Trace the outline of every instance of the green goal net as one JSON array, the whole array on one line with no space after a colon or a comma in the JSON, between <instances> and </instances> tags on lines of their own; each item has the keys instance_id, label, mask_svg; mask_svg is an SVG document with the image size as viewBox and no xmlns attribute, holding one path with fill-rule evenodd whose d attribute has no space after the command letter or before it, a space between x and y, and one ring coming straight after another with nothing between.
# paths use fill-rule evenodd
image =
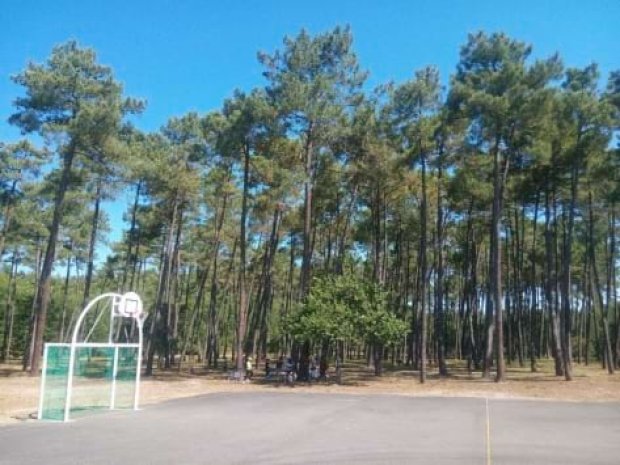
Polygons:
<instances>
[{"instance_id":1,"label":"green goal net","mask_svg":"<svg viewBox=\"0 0 620 465\"><path fill-rule=\"evenodd\" d=\"M130 409L136 406L136 377L138 358L138 345L126 345L90 344L86 346L74 346L73 369L70 374L71 344L48 344L45 353L41 406L39 418L47 420L64 420L65 416L76 417L86 412L107 409Z\"/></svg>"},{"instance_id":2,"label":"green goal net","mask_svg":"<svg viewBox=\"0 0 620 465\"><path fill-rule=\"evenodd\" d=\"M42 387L42 396L41 405L39 409L39 418L50 420L63 420L64 416L68 378L68 372L70 352L70 347L68 344L64 345L56 345L48 344L45 349L43 373L42 374L45 383Z\"/></svg>"},{"instance_id":3,"label":"green goal net","mask_svg":"<svg viewBox=\"0 0 620 465\"><path fill-rule=\"evenodd\" d=\"M106 409L138 409L142 343L142 328L146 314L142 312L142 302L136 294L131 292L122 295L114 293L103 294L89 303L80 315L73 330L73 336L70 343L50 343L45 345L38 415L38 419L67 421L71 417L75 417L87 412ZM137 342L117 342L124 324L114 318L132 318L131 332L125 334L125 341L136 340L131 334L137 335ZM98 322L104 322L103 328L108 334L108 342L88 342L89 337L102 331L96 331ZM82 325L90 309L95 309L95 317L90 330L87 334ZM106 309L101 310L97 303L104 299L110 299L109 320L102 319Z\"/></svg>"}]
</instances>

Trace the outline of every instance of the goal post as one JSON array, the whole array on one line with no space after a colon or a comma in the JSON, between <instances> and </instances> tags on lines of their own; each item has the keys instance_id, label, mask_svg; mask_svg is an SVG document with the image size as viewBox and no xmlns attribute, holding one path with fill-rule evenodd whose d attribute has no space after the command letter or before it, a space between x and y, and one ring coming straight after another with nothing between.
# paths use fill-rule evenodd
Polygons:
<instances>
[{"instance_id":1,"label":"goal post","mask_svg":"<svg viewBox=\"0 0 620 465\"><path fill-rule=\"evenodd\" d=\"M140 376L143 340L143 325L146 318L140 297L132 292L124 294L110 293L102 294L94 299L82 310L73 330L71 343L46 343L44 350L38 416L42 420L68 421L70 417L85 412L101 409L138 409ZM101 318L108 310L110 313L107 331L109 340L100 342L91 342L90 338L98 325L107 320ZM87 332L85 322L91 311L95 313L89 318L95 321ZM125 330L125 343L121 341L123 326ZM126 322L129 322L131 329L128 333ZM131 337L133 333L137 333L137 342L135 336ZM108 305L101 306L107 299Z\"/></svg>"}]
</instances>

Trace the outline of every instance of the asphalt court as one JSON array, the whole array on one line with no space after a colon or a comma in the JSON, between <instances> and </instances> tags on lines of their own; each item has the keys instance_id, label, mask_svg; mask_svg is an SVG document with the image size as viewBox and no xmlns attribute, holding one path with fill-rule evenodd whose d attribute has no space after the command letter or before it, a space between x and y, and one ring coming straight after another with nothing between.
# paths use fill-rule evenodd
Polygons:
<instances>
[{"instance_id":1,"label":"asphalt court","mask_svg":"<svg viewBox=\"0 0 620 465\"><path fill-rule=\"evenodd\" d=\"M37 464L58 465L81 464L214 464L218 465L247 464L273 465L284 464L421 464L443 465L454 464L514 465L561 464L620 464L620 403L578 403L476 398L453 398L374 395L313 394L289 392L256 393L220 393L170 401L146 407L140 411L114 411L95 414L66 423L29 422L0 427L0 464Z\"/></svg>"}]
</instances>

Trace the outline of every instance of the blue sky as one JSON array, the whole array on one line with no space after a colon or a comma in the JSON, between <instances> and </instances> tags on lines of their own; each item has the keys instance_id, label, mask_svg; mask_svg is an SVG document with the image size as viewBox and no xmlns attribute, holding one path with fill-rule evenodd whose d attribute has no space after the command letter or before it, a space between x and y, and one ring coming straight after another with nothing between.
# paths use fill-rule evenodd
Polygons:
<instances>
[{"instance_id":1,"label":"blue sky","mask_svg":"<svg viewBox=\"0 0 620 465\"><path fill-rule=\"evenodd\" d=\"M271 51L280 46L285 35L295 35L303 26L314 34L345 23L351 26L355 40L354 46L363 67L370 71L370 86L389 80L399 81L410 77L415 69L430 64L438 66L445 82L456 66L459 50L468 33L480 30L501 31L534 45L534 57L544 57L558 50L568 66L584 66L596 60L604 77L613 69L620 69L620 0L498 0L324 1L295 2L280 0L247 1L151 0L53 0L5 0L0 11L0 141L14 141L21 135L5 121L12 112L11 103L21 90L10 81L9 76L22 70L28 61L44 61L55 44L74 39L97 50L100 62L112 66L118 79L124 83L127 95L145 98L149 107L136 123L143 130L156 130L171 116L181 115L191 110L202 112L218 108L235 88L248 89L264 83L256 54L258 50ZM106 205L113 229L112 239L118 238L122 225L122 212L126 200L123 194L119 201Z\"/></svg>"}]
</instances>

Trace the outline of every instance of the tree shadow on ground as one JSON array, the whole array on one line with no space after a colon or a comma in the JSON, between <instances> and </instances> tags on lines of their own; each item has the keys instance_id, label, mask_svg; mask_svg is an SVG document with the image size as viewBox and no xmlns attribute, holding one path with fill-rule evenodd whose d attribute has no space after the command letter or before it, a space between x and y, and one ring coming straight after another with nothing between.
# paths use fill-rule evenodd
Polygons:
<instances>
[{"instance_id":1,"label":"tree shadow on ground","mask_svg":"<svg viewBox=\"0 0 620 465\"><path fill-rule=\"evenodd\" d=\"M23 370L22 367L21 361L19 362L0 363L0 377L10 377L29 376L29 372Z\"/></svg>"}]
</instances>

